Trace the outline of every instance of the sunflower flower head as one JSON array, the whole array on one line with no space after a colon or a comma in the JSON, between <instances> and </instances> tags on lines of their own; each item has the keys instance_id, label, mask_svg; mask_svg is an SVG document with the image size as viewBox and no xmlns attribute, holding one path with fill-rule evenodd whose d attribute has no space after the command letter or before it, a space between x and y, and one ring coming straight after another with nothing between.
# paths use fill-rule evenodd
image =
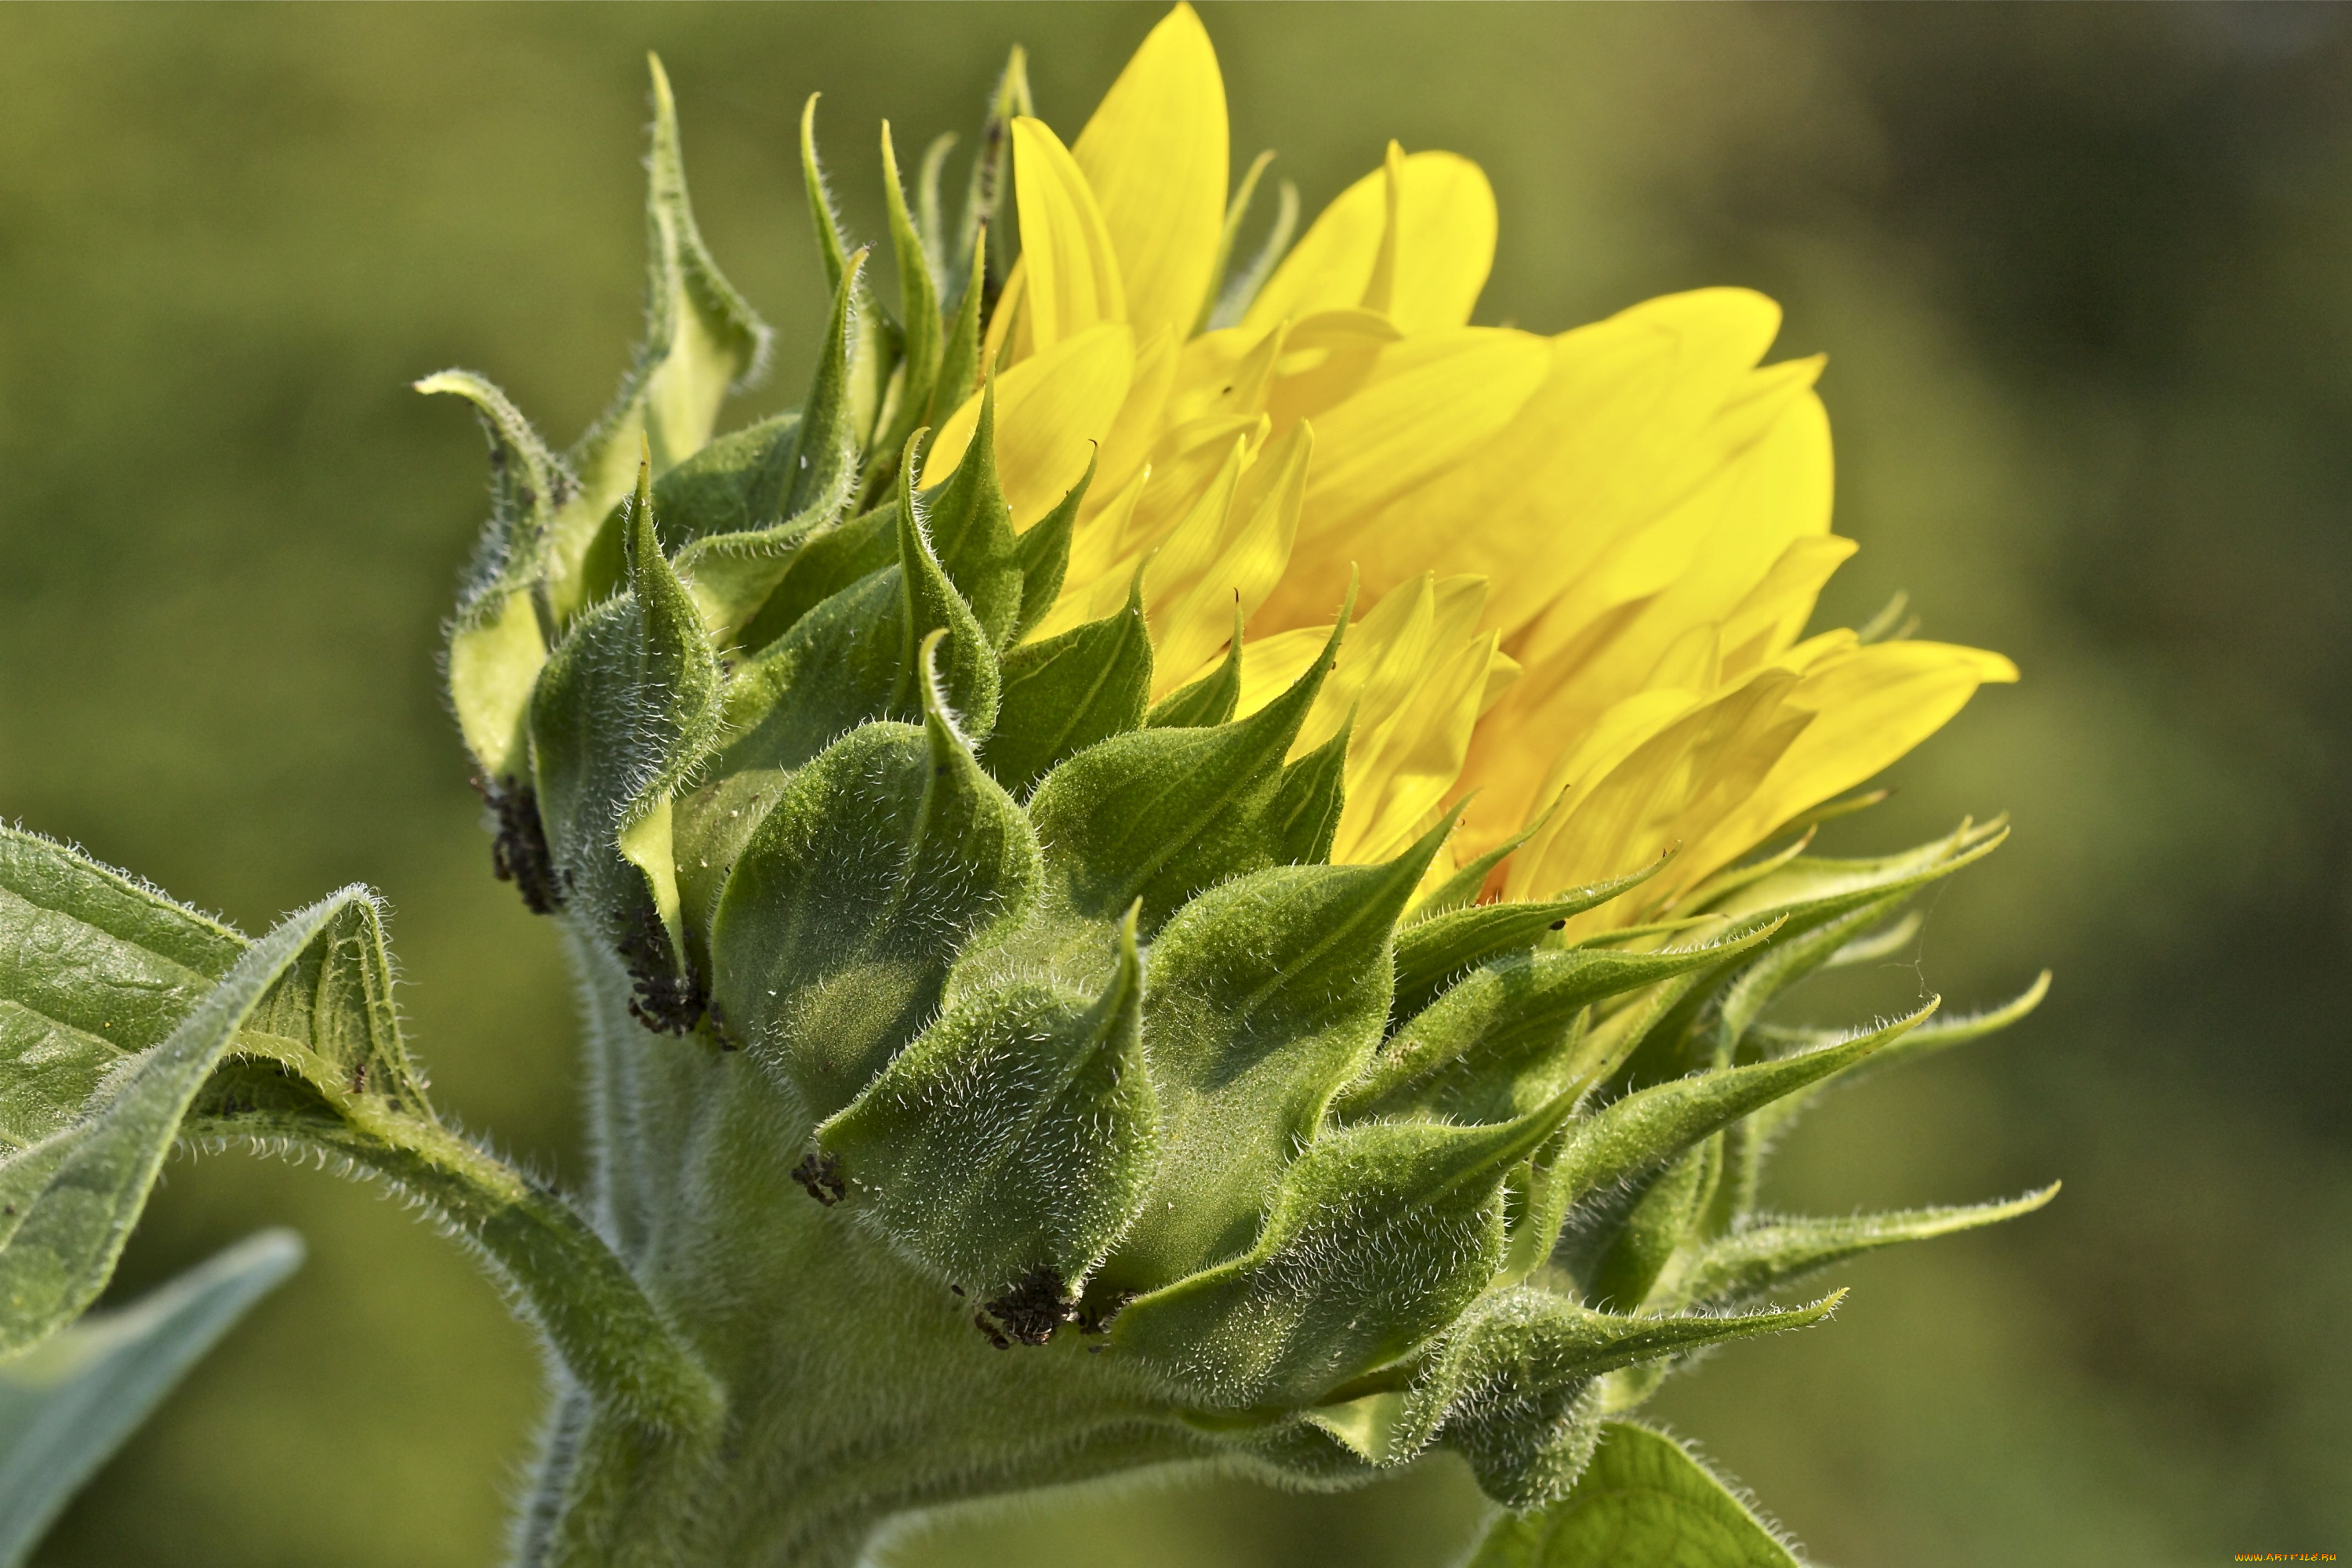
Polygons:
<instances>
[{"instance_id":1,"label":"sunflower flower head","mask_svg":"<svg viewBox=\"0 0 2352 1568\"><path fill-rule=\"evenodd\" d=\"M1214 1458L1313 1483L1340 1483L1445 1447L1516 1508L1560 1497L1615 1415L1707 1345L1817 1321L1836 1299L1774 1306L1785 1283L1864 1248L1993 1221L2043 1200L1832 1221L1765 1219L1755 1209L1762 1153L1792 1112L1833 1079L1990 1031L2040 996L1979 1017L1816 1031L1766 1013L1799 980L1905 941L1906 900L1999 843L1998 825L1874 860L1811 857L1803 829L2014 668L1998 655L1867 630L1805 634L1818 591L1854 546L1830 532L1832 462L1815 359L1765 364L1779 311L1739 289L1673 295L1554 336L1471 323L1497 241L1495 195L1474 163L1395 145L1303 229L1286 185L1263 246L1244 247L1265 158L1233 184L1223 81L1201 20L1181 5L1156 26L1074 140L1034 116L1018 53L992 98L959 220L945 217L943 143L906 179L884 127L888 263L844 237L804 114L801 144L833 313L799 407L712 438L723 398L761 372L768 334L705 250L690 213L668 86L656 67L648 335L609 413L561 456L483 379L448 372L422 384L471 399L492 442L494 513L450 634L450 694L498 826L498 869L572 931L596 1016L604 1223L734 1402L741 1453L824 1378L866 1379L871 1406L973 1427L956 1480L922 1478L877 1509L1176 1458ZM750 1259L712 1237L765 1237Z\"/></svg>"}]
</instances>

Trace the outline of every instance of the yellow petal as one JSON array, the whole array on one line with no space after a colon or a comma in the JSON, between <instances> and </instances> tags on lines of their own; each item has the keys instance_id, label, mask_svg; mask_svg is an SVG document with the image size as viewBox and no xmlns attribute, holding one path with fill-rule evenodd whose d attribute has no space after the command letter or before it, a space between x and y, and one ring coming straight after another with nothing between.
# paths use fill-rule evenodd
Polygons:
<instances>
[{"instance_id":1,"label":"yellow petal","mask_svg":"<svg viewBox=\"0 0 2352 1568\"><path fill-rule=\"evenodd\" d=\"M1659 730L1590 784L1575 789L1556 819L1515 859L1509 880L1512 897L1538 896L1636 868L1730 815L1747 799L1814 718L1789 700L1802 678L1773 668L1709 700ZM1672 890L1698 879L1687 857L1679 857L1644 905L1593 911L1587 926L1625 924Z\"/></svg>"},{"instance_id":2,"label":"yellow petal","mask_svg":"<svg viewBox=\"0 0 2352 1568\"><path fill-rule=\"evenodd\" d=\"M1282 263L1244 317L1244 326L1260 329L1324 310L1365 306L1389 230L1391 182L1397 219L1384 312L1409 333L1458 327L1466 322L1491 268L1496 231L1496 209L1491 187L1478 165L1452 153L1428 152L1402 156L1352 184L1328 206Z\"/></svg>"},{"instance_id":3,"label":"yellow petal","mask_svg":"<svg viewBox=\"0 0 2352 1568\"><path fill-rule=\"evenodd\" d=\"M1027 528L1057 504L1083 474L1096 444L1105 437L1125 398L1135 365L1132 334L1124 324L1104 323L1075 335L994 376L999 480L1017 528ZM940 484L961 462L976 426L981 397L976 394L944 422L928 455L921 482L927 488Z\"/></svg>"},{"instance_id":4,"label":"yellow petal","mask_svg":"<svg viewBox=\"0 0 2352 1568\"><path fill-rule=\"evenodd\" d=\"M1157 692L1165 693L1185 683L1188 672L1210 658L1230 640L1236 606L1246 618L1279 580L1291 554L1313 446L1313 431L1303 425L1263 452L1243 472L1238 468L1233 484L1213 487L1209 500L1173 532L1146 574L1146 601L1154 646Z\"/></svg>"},{"instance_id":5,"label":"yellow petal","mask_svg":"<svg viewBox=\"0 0 2352 1568\"><path fill-rule=\"evenodd\" d=\"M1809 662L1790 697L1793 702L1819 715L1748 796L1691 844L1676 870L1693 880L1731 861L1797 815L1867 780L1901 757L1954 716L1982 682L2007 683L2019 678L2014 664L2000 655L1949 644L1904 641L1855 647Z\"/></svg>"},{"instance_id":6,"label":"yellow petal","mask_svg":"<svg viewBox=\"0 0 2352 1568\"><path fill-rule=\"evenodd\" d=\"M1095 196L1124 281L1127 318L1142 337L1163 326L1180 339L1188 332L1207 292L1223 219L1229 162L1226 103L1218 62L1205 30L1190 5L1179 5L1147 37L1083 130L1072 152Z\"/></svg>"},{"instance_id":7,"label":"yellow petal","mask_svg":"<svg viewBox=\"0 0 2352 1568\"><path fill-rule=\"evenodd\" d=\"M1358 525L1366 515L1376 513L1454 470L1511 421L1544 379L1552 353L1546 340L1507 330L1464 328L1412 338L1381 352L1373 377L1360 391L1317 420L1318 456L1302 519L1299 559L1268 605L1268 630L1299 625L1328 615L1345 590L1350 561L1360 560ZM1426 567L1425 562L1412 571L1364 579L1367 594L1381 594ZM1449 568L1464 568L1443 538L1421 545L1423 552L1444 549Z\"/></svg>"},{"instance_id":8,"label":"yellow petal","mask_svg":"<svg viewBox=\"0 0 2352 1568\"><path fill-rule=\"evenodd\" d=\"M1025 308L1034 352L1043 353L1066 338L1104 322L1125 322L1127 310L1118 261L1102 216L1083 172L1049 127L1030 117L1016 117L1012 127L1018 210L1027 284Z\"/></svg>"}]
</instances>

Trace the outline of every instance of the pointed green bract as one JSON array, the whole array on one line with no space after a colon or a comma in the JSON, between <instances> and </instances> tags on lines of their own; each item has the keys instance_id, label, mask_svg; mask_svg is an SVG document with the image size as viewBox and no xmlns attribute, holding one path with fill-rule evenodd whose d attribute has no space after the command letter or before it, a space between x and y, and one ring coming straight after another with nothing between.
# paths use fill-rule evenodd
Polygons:
<instances>
[{"instance_id":1,"label":"pointed green bract","mask_svg":"<svg viewBox=\"0 0 2352 1568\"><path fill-rule=\"evenodd\" d=\"M850 1106L819 1128L820 1144L835 1154L861 1209L869 1210L898 1245L940 1278L995 1293L1042 1269L1069 1300L1134 1217L1157 1158L1157 1104L1142 1048L1143 972L1131 918L1119 927L1113 979L1097 996L1076 995L1041 980L1013 981L966 991L924 1035L889 1063Z\"/></svg>"},{"instance_id":2,"label":"pointed green bract","mask_svg":"<svg viewBox=\"0 0 2352 1568\"><path fill-rule=\"evenodd\" d=\"M867 724L848 734L793 777L734 864L713 916L714 994L730 1031L794 1085L814 1114L824 1116L846 1104L930 1019L956 955L985 923L1016 910L1034 892L1036 849L1019 809L979 765L943 712L934 707L920 728L890 721Z\"/></svg>"},{"instance_id":3,"label":"pointed green bract","mask_svg":"<svg viewBox=\"0 0 2352 1568\"><path fill-rule=\"evenodd\" d=\"M1143 721L1152 674L1151 650L1143 614L1139 577L1123 609L1051 638L1017 647L1004 657L999 722L982 754L991 772L1011 791L1024 796L1055 767L1095 743L1137 729Z\"/></svg>"},{"instance_id":4,"label":"pointed green bract","mask_svg":"<svg viewBox=\"0 0 2352 1568\"><path fill-rule=\"evenodd\" d=\"M1328 649L1283 695L1244 720L1206 730L1147 730L1118 736L1069 759L1042 782L1028 808L1045 848L1047 881L1075 910L1104 914L1142 898L1145 930L1154 932L1174 910L1202 889L1234 875L1283 863L1287 816L1278 809L1285 757L1318 691L1347 621L1342 616Z\"/></svg>"},{"instance_id":5,"label":"pointed green bract","mask_svg":"<svg viewBox=\"0 0 2352 1568\"><path fill-rule=\"evenodd\" d=\"M1113 1284L1139 1290L1165 1284L1245 1247L1283 1169L1319 1129L1335 1087L1356 1076L1376 1046L1388 999L1391 937L1394 921L1444 837L1443 828L1388 866L1279 868L1236 879L1192 900L1161 932L1153 946L1150 990L1151 1061L1163 1108L1165 1152L1151 1203L1108 1270Z\"/></svg>"}]
</instances>

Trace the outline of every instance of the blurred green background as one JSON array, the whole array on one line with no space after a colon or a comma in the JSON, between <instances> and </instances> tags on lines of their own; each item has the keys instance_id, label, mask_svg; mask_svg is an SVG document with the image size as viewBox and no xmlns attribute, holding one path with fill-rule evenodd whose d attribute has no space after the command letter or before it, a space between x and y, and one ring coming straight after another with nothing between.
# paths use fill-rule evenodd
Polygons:
<instances>
[{"instance_id":1,"label":"blurred green background","mask_svg":"<svg viewBox=\"0 0 2352 1568\"><path fill-rule=\"evenodd\" d=\"M1313 209L1398 139L1478 158L1502 199L1502 249L1479 319L1555 329L1671 289L1742 282L1786 301L1785 353L1828 350L1843 531L1864 543L1822 610L1847 624L1908 587L1930 634L2007 649L2026 669L1895 772L1896 799L1842 826L1846 846L1908 844L1966 813L2014 812L2013 846L1943 891L1918 952L1822 1000L1847 1012L1936 989L1974 1005L2057 969L2052 1002L2011 1037L1836 1100L1783 1159L1779 1201L1829 1209L1973 1199L2063 1176L2062 1201L2016 1226L1867 1262L1835 1326L1726 1353L1660 1405L1832 1564L2210 1564L2239 1552L2352 1550L2352 1118L2344 1060L2352 979L2352 11L2229 7L1203 7L1226 68L1238 158L1271 145ZM1005 45L1028 44L1042 113L1072 133L1158 7L534 7L6 8L0 37L0 808L255 929L337 884L364 879L394 900L408 1013L447 1104L517 1154L560 1172L577 1162L569 1002L551 933L496 882L433 671L436 630L483 504L480 440L460 407L405 389L445 363L481 368L563 440L608 396L637 321L645 48L660 49L677 84L701 223L725 268L781 329L783 372L740 416L794 400L823 300L792 163L792 121L815 88L838 186L861 233L879 233L873 122L890 115L902 148L970 123ZM120 1282L134 1291L267 1221L299 1224L313 1254L75 1507L44 1558L65 1564L490 1564L541 1403L535 1354L459 1253L372 1192L244 1156L174 1161ZM895 1549L904 1565L1440 1564L1465 1541L1480 1508L1464 1476L1440 1464L1338 1500L1175 1481L937 1522Z\"/></svg>"}]
</instances>

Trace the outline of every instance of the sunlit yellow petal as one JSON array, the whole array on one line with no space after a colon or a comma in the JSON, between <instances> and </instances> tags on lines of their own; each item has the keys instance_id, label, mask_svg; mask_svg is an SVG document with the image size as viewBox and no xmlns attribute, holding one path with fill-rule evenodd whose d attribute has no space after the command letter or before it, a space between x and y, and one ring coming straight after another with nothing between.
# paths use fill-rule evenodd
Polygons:
<instances>
[{"instance_id":1,"label":"sunlit yellow petal","mask_svg":"<svg viewBox=\"0 0 2352 1568\"><path fill-rule=\"evenodd\" d=\"M1180 5L1151 31L1104 99L1071 150L1094 195L1122 273L1128 319L1142 337L1163 326L1180 336L1191 328L1207 291L1223 218L1229 163L1225 99L1221 74L1206 31L1189 5Z\"/></svg>"},{"instance_id":2,"label":"sunlit yellow petal","mask_svg":"<svg viewBox=\"0 0 2352 1568\"><path fill-rule=\"evenodd\" d=\"M1257 456L1244 472L1237 449L1233 483L1213 485L1201 506L1173 531L1146 574L1146 606L1156 651L1155 685L1160 693L1176 689L1230 640L1236 608L1246 618L1284 574L1293 547L1313 446L1312 429L1303 425Z\"/></svg>"},{"instance_id":3,"label":"sunlit yellow petal","mask_svg":"<svg viewBox=\"0 0 2352 1568\"><path fill-rule=\"evenodd\" d=\"M1465 325L1491 269L1498 220L1491 186L1477 165L1451 153L1431 152L1403 155L1395 167L1397 226L1385 313L1409 333ZM1391 173L1385 165L1349 186L1324 210L1276 271L1244 317L1244 326L1261 329L1323 310L1365 306L1388 229Z\"/></svg>"},{"instance_id":4,"label":"sunlit yellow petal","mask_svg":"<svg viewBox=\"0 0 2352 1568\"><path fill-rule=\"evenodd\" d=\"M1026 271L1025 310L1034 353L1044 353L1065 338L1102 323L1126 321L1127 309L1119 265L1100 210L1079 166L1049 127L1035 119L1019 117L1012 125L1017 204Z\"/></svg>"},{"instance_id":5,"label":"sunlit yellow petal","mask_svg":"<svg viewBox=\"0 0 2352 1568\"><path fill-rule=\"evenodd\" d=\"M1133 335L1124 324L1105 323L1077 334L995 376L997 456L1000 481L1017 528L1026 528L1059 502L1084 472L1096 445L1108 431L1128 393L1134 367ZM961 461L976 426L981 398L976 394L943 423L927 458L921 482L926 488L939 484Z\"/></svg>"},{"instance_id":6,"label":"sunlit yellow petal","mask_svg":"<svg viewBox=\"0 0 2352 1568\"><path fill-rule=\"evenodd\" d=\"M2015 681L2016 666L1997 654L1955 645L1906 641L1864 646L1816 662L1801 676L1790 700L1818 714L1814 721L1742 803L1691 844L1686 855L1694 879L1729 861L1795 816L1871 778L1933 733L1961 709L1980 684Z\"/></svg>"}]
</instances>

